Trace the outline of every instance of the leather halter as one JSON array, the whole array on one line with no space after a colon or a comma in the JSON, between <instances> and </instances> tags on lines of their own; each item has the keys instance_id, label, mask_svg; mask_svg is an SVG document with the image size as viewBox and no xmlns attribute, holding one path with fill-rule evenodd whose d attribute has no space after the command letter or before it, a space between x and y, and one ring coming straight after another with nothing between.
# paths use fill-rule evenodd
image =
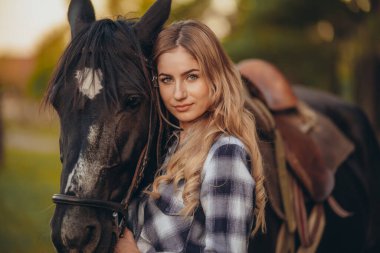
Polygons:
<instances>
[{"instance_id":1,"label":"leather halter","mask_svg":"<svg viewBox=\"0 0 380 253\"><path fill-rule=\"evenodd\" d=\"M125 227L131 228L127 225L128 215L127 209L130 200L133 194L139 186L144 174L144 172L149 160L148 154L149 155L152 144L154 134L151 128L156 125L156 117L154 117L153 110L154 102L153 104L155 90L153 90L156 86L152 85L156 81L150 79L146 65L144 64L145 58L141 58L144 74L149 83L148 83L151 97L150 102L149 125L147 142L140 154L131 184L125 197L120 203L116 202L96 199L82 198L65 194L54 194L52 197L52 201L56 204L60 204L76 206L92 207L112 211L113 227L114 233L119 237L123 237Z\"/></svg>"}]
</instances>

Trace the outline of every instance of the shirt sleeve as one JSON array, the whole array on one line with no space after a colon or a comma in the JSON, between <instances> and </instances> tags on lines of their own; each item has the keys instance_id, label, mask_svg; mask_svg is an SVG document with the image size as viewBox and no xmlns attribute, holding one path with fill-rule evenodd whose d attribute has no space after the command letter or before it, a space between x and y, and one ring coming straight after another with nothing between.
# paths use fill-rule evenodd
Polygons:
<instances>
[{"instance_id":1,"label":"shirt sleeve","mask_svg":"<svg viewBox=\"0 0 380 253\"><path fill-rule=\"evenodd\" d=\"M250 169L247 152L242 146L235 144L224 144L216 149L206 160L203 169L203 177L200 194L200 202L204 211L205 217L205 252L227 252L231 253L236 252L242 253L247 252L249 237L252 224L253 214L254 191L255 183L250 173Z\"/></svg>"},{"instance_id":2,"label":"shirt sleeve","mask_svg":"<svg viewBox=\"0 0 380 253\"><path fill-rule=\"evenodd\" d=\"M165 251L156 251L156 250L151 244L149 241L143 238L140 238L138 242L137 241L137 246L140 252L149 253L175 253L177 252Z\"/></svg>"}]
</instances>

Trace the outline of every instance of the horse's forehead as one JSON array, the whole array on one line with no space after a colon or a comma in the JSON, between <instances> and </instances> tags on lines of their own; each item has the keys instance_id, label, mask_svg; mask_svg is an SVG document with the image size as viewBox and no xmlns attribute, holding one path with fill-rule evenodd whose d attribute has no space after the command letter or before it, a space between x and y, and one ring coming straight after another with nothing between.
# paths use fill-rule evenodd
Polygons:
<instances>
[{"instance_id":1,"label":"horse's forehead","mask_svg":"<svg viewBox=\"0 0 380 253\"><path fill-rule=\"evenodd\" d=\"M85 67L84 69L80 69L75 71L75 78L78 83L78 88L80 92L81 93L85 96L86 96L90 99L94 99L95 96L100 93L103 88L102 84L103 78L103 74L101 70L99 69L89 68Z\"/></svg>"}]
</instances>

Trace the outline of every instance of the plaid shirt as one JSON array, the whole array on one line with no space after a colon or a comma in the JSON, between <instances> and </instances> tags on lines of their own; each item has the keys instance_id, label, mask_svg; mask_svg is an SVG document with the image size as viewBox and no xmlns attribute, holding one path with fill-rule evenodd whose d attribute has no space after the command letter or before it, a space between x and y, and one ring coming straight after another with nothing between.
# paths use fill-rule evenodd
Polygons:
<instances>
[{"instance_id":1,"label":"plaid shirt","mask_svg":"<svg viewBox=\"0 0 380 253\"><path fill-rule=\"evenodd\" d=\"M165 252L188 252L192 253L199 252L247 252L250 232L253 224L254 181L250 173L250 165L248 155L244 148L244 144L238 138L223 135L212 145L204 164L201 177L202 181L200 192L200 204L192 217L179 216L178 212L185 206L182 199L183 181L175 192L173 184L164 184L159 186L160 198L155 200L146 196L139 197L139 202L135 201L130 207L130 219L133 224L133 228L139 250L144 253Z\"/></svg>"}]
</instances>

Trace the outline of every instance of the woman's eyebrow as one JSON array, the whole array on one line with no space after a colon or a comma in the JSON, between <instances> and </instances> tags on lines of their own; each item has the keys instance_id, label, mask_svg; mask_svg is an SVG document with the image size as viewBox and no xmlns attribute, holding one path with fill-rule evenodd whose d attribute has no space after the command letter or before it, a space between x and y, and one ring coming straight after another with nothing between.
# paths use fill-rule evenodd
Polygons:
<instances>
[{"instance_id":1,"label":"woman's eyebrow","mask_svg":"<svg viewBox=\"0 0 380 253\"><path fill-rule=\"evenodd\" d=\"M181 76L184 76L194 71L199 71L199 69L191 69L187 71L186 71L181 74Z\"/></svg>"},{"instance_id":2,"label":"woman's eyebrow","mask_svg":"<svg viewBox=\"0 0 380 253\"><path fill-rule=\"evenodd\" d=\"M182 73L181 72L181 76L184 76L194 71L201 71L198 69L191 69L186 71ZM158 76L172 76L172 75L164 73L159 73Z\"/></svg>"},{"instance_id":3,"label":"woman's eyebrow","mask_svg":"<svg viewBox=\"0 0 380 253\"><path fill-rule=\"evenodd\" d=\"M172 76L169 74L163 73L159 73L158 76Z\"/></svg>"}]
</instances>

